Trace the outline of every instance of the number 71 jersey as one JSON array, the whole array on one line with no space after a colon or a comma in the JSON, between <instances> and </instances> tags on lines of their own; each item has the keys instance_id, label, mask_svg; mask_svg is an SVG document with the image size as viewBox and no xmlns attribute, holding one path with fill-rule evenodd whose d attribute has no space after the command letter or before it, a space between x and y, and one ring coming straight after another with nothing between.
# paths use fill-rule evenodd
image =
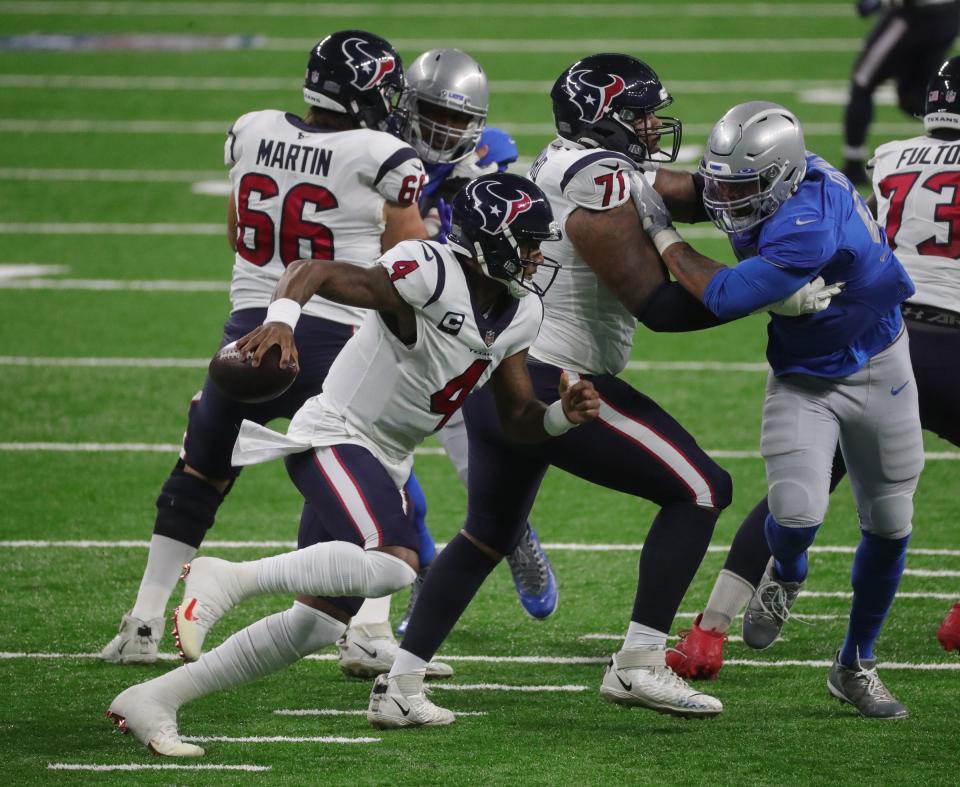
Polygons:
<instances>
[{"instance_id":1,"label":"number 71 jersey","mask_svg":"<svg viewBox=\"0 0 960 787\"><path fill-rule=\"evenodd\" d=\"M414 344L406 345L394 335L377 312L369 312L358 332L349 340L332 365L324 383L323 394L308 401L291 422L289 433L309 433L316 445L318 425L327 422L323 412L335 413L351 434L387 464L405 463L425 437L439 429L458 411L472 390L483 386L503 359L527 349L536 337L544 313L540 299L535 296L508 300L504 311L487 319L480 311L471 294L463 268L449 247L433 242L405 241L387 252L378 262L387 270L400 297L415 309L417 334Z\"/></svg>"},{"instance_id":2,"label":"number 71 jersey","mask_svg":"<svg viewBox=\"0 0 960 787\"><path fill-rule=\"evenodd\" d=\"M915 303L960 312L960 172L960 140L942 140L927 136L920 137L887 143L877 149L873 163L873 185L877 201L879 223L885 228L890 245L908 272L918 291L910 300Z\"/></svg>"},{"instance_id":3,"label":"number 71 jersey","mask_svg":"<svg viewBox=\"0 0 960 787\"><path fill-rule=\"evenodd\" d=\"M224 158L230 174L237 213L237 247L231 289L232 309L265 308L286 265L301 258L334 259L371 267L380 255L385 201L404 205L416 202L426 178L423 166L412 148L387 133L366 129L332 131L313 128L291 113L269 110L245 114L232 125L225 144ZM365 311L313 297L303 310L307 314L354 326L360 325Z\"/></svg>"}]
</instances>

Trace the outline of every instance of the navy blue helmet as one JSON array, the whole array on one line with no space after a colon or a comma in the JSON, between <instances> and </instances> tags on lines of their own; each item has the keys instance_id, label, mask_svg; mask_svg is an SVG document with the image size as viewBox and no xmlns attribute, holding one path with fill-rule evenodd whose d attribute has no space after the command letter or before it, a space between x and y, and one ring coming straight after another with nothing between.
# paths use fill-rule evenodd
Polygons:
<instances>
[{"instance_id":1,"label":"navy blue helmet","mask_svg":"<svg viewBox=\"0 0 960 787\"><path fill-rule=\"evenodd\" d=\"M646 161L672 162L676 160L682 135L682 124L677 118L657 116L657 112L671 104L673 99L663 86L654 70L641 60L625 54L604 53L589 56L569 66L557 79L551 91L556 126L560 136L588 147L598 147L623 153L639 163ZM671 142L668 150L663 147L666 141Z\"/></svg>"},{"instance_id":2,"label":"navy blue helmet","mask_svg":"<svg viewBox=\"0 0 960 787\"><path fill-rule=\"evenodd\" d=\"M960 55L944 62L938 71L930 80L928 84L925 99L923 118L925 130L930 131L937 129L949 129L960 132L960 81Z\"/></svg>"},{"instance_id":3,"label":"navy blue helmet","mask_svg":"<svg viewBox=\"0 0 960 787\"><path fill-rule=\"evenodd\" d=\"M401 59L398 53L388 41L376 35L361 30L345 30L326 36L311 51L305 74L304 97L309 104L325 109L350 115L363 127L379 130L385 130L387 119L397 104L405 85Z\"/></svg>"},{"instance_id":4,"label":"navy blue helmet","mask_svg":"<svg viewBox=\"0 0 960 787\"><path fill-rule=\"evenodd\" d=\"M552 283L560 266L551 260L539 263L538 268L553 269L548 281L544 286L524 276L530 261L520 255L520 245L537 245L541 242L560 240L560 235L550 204L541 189L528 179L509 173L494 173L473 180L457 193L452 202L452 225L447 241L456 252L479 263L485 275L504 283L512 297L520 298L532 291L542 296Z\"/></svg>"}]
</instances>

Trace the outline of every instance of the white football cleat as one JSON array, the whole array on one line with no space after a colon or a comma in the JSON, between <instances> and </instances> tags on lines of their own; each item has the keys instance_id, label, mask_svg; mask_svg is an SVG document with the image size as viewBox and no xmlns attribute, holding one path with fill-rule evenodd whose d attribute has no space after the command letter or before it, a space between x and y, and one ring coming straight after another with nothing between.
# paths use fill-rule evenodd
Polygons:
<instances>
[{"instance_id":1,"label":"white football cleat","mask_svg":"<svg viewBox=\"0 0 960 787\"><path fill-rule=\"evenodd\" d=\"M367 719L372 726L379 729L427 726L444 726L452 724L455 720L455 713L436 705L426 697L421 675L399 675L391 678L386 675L379 675L374 682L367 711Z\"/></svg>"},{"instance_id":2,"label":"white football cleat","mask_svg":"<svg viewBox=\"0 0 960 787\"><path fill-rule=\"evenodd\" d=\"M389 672L393 665L399 647L388 622L358 624L352 625L336 643L339 651L338 664L347 677L370 678ZM447 678L453 675L453 668L444 662L432 661L427 666L426 678L431 679Z\"/></svg>"},{"instance_id":3,"label":"white football cleat","mask_svg":"<svg viewBox=\"0 0 960 787\"><path fill-rule=\"evenodd\" d=\"M116 664L151 664L157 660L159 642L163 633L163 617L158 617L147 620L132 617L129 612L123 616L118 633L101 651L99 657L105 661Z\"/></svg>"},{"instance_id":4,"label":"white football cleat","mask_svg":"<svg viewBox=\"0 0 960 787\"><path fill-rule=\"evenodd\" d=\"M205 754L204 748L182 741L178 731L176 720L177 707L163 701L157 692L149 686L152 681L130 687L117 696L112 702L106 715L121 732L132 735L156 755L174 757L199 757Z\"/></svg>"},{"instance_id":5,"label":"white football cleat","mask_svg":"<svg viewBox=\"0 0 960 787\"><path fill-rule=\"evenodd\" d=\"M199 557L186 564L181 579L185 581L183 601L173 612L173 635L181 657L186 661L196 661L202 654L205 637L217 621L245 598L237 573L238 564L212 557Z\"/></svg>"},{"instance_id":6,"label":"white football cleat","mask_svg":"<svg viewBox=\"0 0 960 787\"><path fill-rule=\"evenodd\" d=\"M600 688L601 696L609 702L626 706L648 708L661 713L683 717L699 718L715 716L722 712L722 703L715 698L694 689L668 667L665 662L666 651L663 647L622 650L612 656L606 669Z\"/></svg>"}]
</instances>

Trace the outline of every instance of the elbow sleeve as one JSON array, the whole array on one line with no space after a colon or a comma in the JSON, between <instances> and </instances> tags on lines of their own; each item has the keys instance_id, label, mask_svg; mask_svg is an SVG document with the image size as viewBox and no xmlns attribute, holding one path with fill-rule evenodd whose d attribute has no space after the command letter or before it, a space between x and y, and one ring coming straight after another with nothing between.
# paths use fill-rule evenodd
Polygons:
<instances>
[{"instance_id":1,"label":"elbow sleeve","mask_svg":"<svg viewBox=\"0 0 960 787\"><path fill-rule=\"evenodd\" d=\"M688 293L678 282L668 282L661 285L649 298L642 309L634 316L648 328L656 332L684 332L701 330L718 326L726 322L713 314L704 304Z\"/></svg>"}]
</instances>

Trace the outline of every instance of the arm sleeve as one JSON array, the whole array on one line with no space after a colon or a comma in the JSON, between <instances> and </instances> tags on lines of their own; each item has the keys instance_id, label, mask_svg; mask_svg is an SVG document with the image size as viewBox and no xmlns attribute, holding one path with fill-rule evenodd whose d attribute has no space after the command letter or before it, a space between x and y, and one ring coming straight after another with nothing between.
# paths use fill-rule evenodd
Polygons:
<instances>
[{"instance_id":1,"label":"arm sleeve","mask_svg":"<svg viewBox=\"0 0 960 787\"><path fill-rule=\"evenodd\" d=\"M416 309L422 309L437 299L443 287L444 274L443 261L438 252L427 244L419 241L405 241L395 246L380 257L377 262L387 271L395 288L402 299Z\"/></svg>"},{"instance_id":2,"label":"arm sleeve","mask_svg":"<svg viewBox=\"0 0 960 787\"><path fill-rule=\"evenodd\" d=\"M685 332L702 330L718 326L727 322L714 314L702 303L676 282L664 282L651 296L641 311L635 317L649 329L656 332Z\"/></svg>"},{"instance_id":3,"label":"arm sleeve","mask_svg":"<svg viewBox=\"0 0 960 787\"><path fill-rule=\"evenodd\" d=\"M704 305L715 315L724 320L737 319L781 300L790 295L813 279L818 273L803 268L781 267L761 257L757 256L746 259L734 267L718 271L709 282L704 293Z\"/></svg>"}]
</instances>

